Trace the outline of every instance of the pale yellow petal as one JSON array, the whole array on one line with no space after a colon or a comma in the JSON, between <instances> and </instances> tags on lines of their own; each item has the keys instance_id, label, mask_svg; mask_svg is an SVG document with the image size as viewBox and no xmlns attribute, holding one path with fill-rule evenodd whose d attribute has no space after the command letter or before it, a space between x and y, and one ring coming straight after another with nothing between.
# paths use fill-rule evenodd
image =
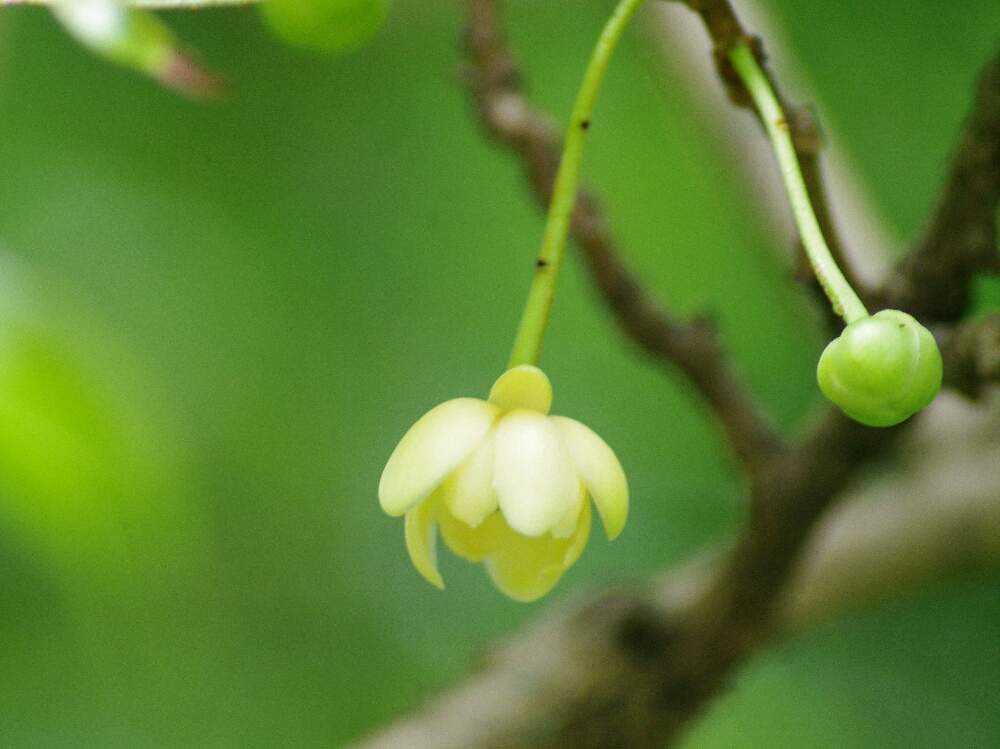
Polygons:
<instances>
[{"instance_id":1,"label":"pale yellow petal","mask_svg":"<svg viewBox=\"0 0 1000 749\"><path fill-rule=\"evenodd\" d=\"M560 539L547 535L536 538L525 537L508 528L506 532L497 533L496 549L485 561L485 565L495 585L506 595L518 601L529 602L539 598L551 590L563 575L580 557L589 539L592 515L589 503L583 503L575 531L570 538Z\"/></svg>"},{"instance_id":2,"label":"pale yellow petal","mask_svg":"<svg viewBox=\"0 0 1000 749\"><path fill-rule=\"evenodd\" d=\"M480 562L489 555L493 553L508 535L513 533L503 520L501 513L497 512L487 518L477 527L472 527L454 517L449 512L442 512L439 518L439 526L442 538L453 553L471 562Z\"/></svg>"},{"instance_id":3,"label":"pale yellow petal","mask_svg":"<svg viewBox=\"0 0 1000 749\"><path fill-rule=\"evenodd\" d=\"M405 539L407 551L416 570L427 580L440 589L444 589L444 582L439 572L437 564L437 531L434 519L434 502L423 502L405 513Z\"/></svg>"},{"instance_id":4,"label":"pale yellow petal","mask_svg":"<svg viewBox=\"0 0 1000 749\"><path fill-rule=\"evenodd\" d=\"M593 499L603 522L607 537L612 540L620 534L627 520L629 503L629 492L626 476L612 449L593 431L578 421L564 417L555 416L549 418L556 426L570 454L575 468Z\"/></svg>"},{"instance_id":5,"label":"pale yellow petal","mask_svg":"<svg viewBox=\"0 0 1000 749\"><path fill-rule=\"evenodd\" d=\"M522 602L530 602L542 597L554 587L566 569L562 562L563 548L566 544L548 535L540 538L527 539L520 536L523 543L517 544L515 548L505 546L502 551L489 557L485 562L486 569L497 588L510 598Z\"/></svg>"},{"instance_id":6,"label":"pale yellow petal","mask_svg":"<svg viewBox=\"0 0 1000 749\"><path fill-rule=\"evenodd\" d=\"M494 438L491 431L473 452L446 480L440 490L449 511L459 520L475 528L498 509L497 496L492 484L494 465Z\"/></svg>"},{"instance_id":7,"label":"pale yellow petal","mask_svg":"<svg viewBox=\"0 0 1000 749\"><path fill-rule=\"evenodd\" d=\"M579 482L578 500L572 504L570 508L554 527L551 532L553 537L562 539L569 538L577 529L579 523L580 513L587 499L585 487Z\"/></svg>"},{"instance_id":8,"label":"pale yellow petal","mask_svg":"<svg viewBox=\"0 0 1000 749\"><path fill-rule=\"evenodd\" d=\"M539 536L552 530L578 500L579 484L566 449L563 445L556 428L547 417L535 411L517 410L504 415L496 426L495 465L493 484L498 496L499 505L508 524L516 531L527 536Z\"/></svg>"},{"instance_id":9,"label":"pale yellow petal","mask_svg":"<svg viewBox=\"0 0 1000 749\"><path fill-rule=\"evenodd\" d=\"M575 531L565 549L563 559L564 570L568 569L579 560L588 543L592 524L592 514L589 502L584 502Z\"/></svg>"},{"instance_id":10,"label":"pale yellow petal","mask_svg":"<svg viewBox=\"0 0 1000 749\"><path fill-rule=\"evenodd\" d=\"M530 365L520 365L509 370L499 377L494 384L489 395L489 401L505 411L524 409L536 411L546 415L550 411L552 399L552 388L548 377L537 367Z\"/></svg>"},{"instance_id":11,"label":"pale yellow petal","mask_svg":"<svg viewBox=\"0 0 1000 749\"><path fill-rule=\"evenodd\" d=\"M459 398L440 404L417 421L403 437L388 460L381 477L379 487L379 499L384 512L396 516L401 515L428 496L480 443L492 426L499 412L497 407L484 401L470 398Z\"/></svg>"}]
</instances>

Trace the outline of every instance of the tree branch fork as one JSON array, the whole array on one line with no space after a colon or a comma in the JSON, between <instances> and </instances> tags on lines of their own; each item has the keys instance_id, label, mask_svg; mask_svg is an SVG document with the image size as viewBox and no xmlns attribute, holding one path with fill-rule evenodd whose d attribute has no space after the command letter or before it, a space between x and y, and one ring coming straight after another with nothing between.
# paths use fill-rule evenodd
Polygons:
<instances>
[{"instance_id":1,"label":"tree branch fork","mask_svg":"<svg viewBox=\"0 0 1000 749\"><path fill-rule=\"evenodd\" d=\"M1000 476L994 456L1000 440L1000 314L964 321L973 277L997 271L995 214L1000 193L1000 55L985 69L930 226L916 246L879 287L860 286L861 296L875 307L907 308L936 330L946 362L946 385L964 396L943 394L925 416L893 429L876 430L854 423L831 407L800 440L789 443L775 432L726 358L712 326L704 319L680 320L662 308L627 265L597 201L588 190L579 194L571 231L593 281L624 335L670 372L682 375L703 398L746 478L751 519L731 545L666 574L644 590L613 590L557 610L499 649L476 674L360 745L364 747L658 747L678 736L728 682L734 669L761 647L857 605L895 594L929 578L976 565L1000 568ZM548 203L558 162L560 138L549 117L532 106L521 90L519 70L502 34L498 0L467 0L466 81L478 118L488 136L518 158L540 207ZM749 37L728 0L685 0L707 29L721 80L735 106L748 107L750 102L728 67L726 52ZM790 121L809 191L832 251L856 284L833 223L814 119L793 114ZM867 463L890 451L901 468L886 491L857 484ZM945 486L938 477L954 471L977 480ZM755 39L755 52L763 59L763 45Z\"/></svg>"},{"instance_id":2,"label":"tree branch fork","mask_svg":"<svg viewBox=\"0 0 1000 749\"><path fill-rule=\"evenodd\" d=\"M878 287L865 285L852 268L836 228L821 161L821 138L809 110L791 105L774 85L786 111L809 194L830 249L868 306L903 308L933 327L944 353L947 386L959 395L943 395L925 416L890 430L870 430L829 409L800 440L790 443L776 432L728 361L712 324L706 319L681 320L662 307L629 267L592 192L580 192L571 231L596 287L624 335L671 374L678 373L695 389L716 421L746 482L751 518L732 544L670 571L641 590L617 589L560 608L502 647L471 677L360 745L367 747L435 748L660 746L678 736L725 686L737 666L762 647L856 606L905 590L925 580L973 567L1000 568L1000 469L995 458L1000 438L1000 315L965 320L975 276L1000 271L995 217L1000 196L1000 55L995 55L983 72L934 214L923 237ZM561 137L548 116L533 107L521 90L519 69L504 40L497 0L464 0L467 11L467 85L485 133L518 158L540 206L548 205L558 164ZM728 50L747 39L763 63L764 45L744 29L729 0L673 0L698 14L710 38L716 69L732 104L754 110L728 62ZM191 9L253 5L260 0L126 0L125 6L146 9ZM899 467L892 481L877 490L857 482L868 462L893 450ZM57 0L0 0L0 6L53 5ZM958 475L961 482L942 483L941 477Z\"/></svg>"}]
</instances>

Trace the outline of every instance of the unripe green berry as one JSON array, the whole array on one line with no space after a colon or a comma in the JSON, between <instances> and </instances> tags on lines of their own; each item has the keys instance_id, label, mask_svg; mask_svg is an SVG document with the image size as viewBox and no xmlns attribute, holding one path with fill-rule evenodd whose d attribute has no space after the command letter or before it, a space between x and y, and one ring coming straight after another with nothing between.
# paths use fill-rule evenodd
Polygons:
<instances>
[{"instance_id":1,"label":"unripe green berry","mask_svg":"<svg viewBox=\"0 0 1000 749\"><path fill-rule=\"evenodd\" d=\"M817 370L819 386L825 396L852 418L869 426L886 427L900 423L929 404L939 391L942 380L942 359L933 335L912 316L897 310L884 310L874 315L851 323L823 352Z\"/></svg>"},{"instance_id":2,"label":"unripe green berry","mask_svg":"<svg viewBox=\"0 0 1000 749\"><path fill-rule=\"evenodd\" d=\"M389 0L269 0L261 5L263 16L276 34L290 44L324 53L348 52L360 47L370 40L383 24L387 14Z\"/></svg>"}]
</instances>

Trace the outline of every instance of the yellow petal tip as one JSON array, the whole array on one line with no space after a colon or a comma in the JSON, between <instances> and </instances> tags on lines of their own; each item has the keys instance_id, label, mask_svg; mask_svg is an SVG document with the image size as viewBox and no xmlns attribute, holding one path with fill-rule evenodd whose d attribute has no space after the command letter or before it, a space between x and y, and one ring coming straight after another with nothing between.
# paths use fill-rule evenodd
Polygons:
<instances>
[{"instance_id":1,"label":"yellow petal tip","mask_svg":"<svg viewBox=\"0 0 1000 749\"><path fill-rule=\"evenodd\" d=\"M546 414L550 411L553 396L551 383L543 371L532 365L519 365L508 370L496 380L490 392L489 401L504 411L525 409Z\"/></svg>"},{"instance_id":2,"label":"yellow petal tip","mask_svg":"<svg viewBox=\"0 0 1000 749\"><path fill-rule=\"evenodd\" d=\"M481 442L492 426L499 412L497 407L481 400L469 398L459 398L440 404L418 420L400 440L386 464L379 482L378 495L382 510L392 516L400 516L425 499Z\"/></svg>"},{"instance_id":3,"label":"yellow petal tip","mask_svg":"<svg viewBox=\"0 0 1000 749\"><path fill-rule=\"evenodd\" d=\"M407 550L414 568L429 582L436 587L443 590L445 586L437 564L437 525L434 520L432 508L427 501L406 512L404 533Z\"/></svg>"},{"instance_id":4,"label":"yellow petal tip","mask_svg":"<svg viewBox=\"0 0 1000 749\"><path fill-rule=\"evenodd\" d=\"M623 520L614 526L604 523L605 534L609 542L616 540L620 536L624 529L625 525L625 521Z\"/></svg>"},{"instance_id":5,"label":"yellow petal tip","mask_svg":"<svg viewBox=\"0 0 1000 749\"><path fill-rule=\"evenodd\" d=\"M565 417L551 417L556 425L588 492L596 505L609 541L618 537L623 530L627 520L629 508L629 492L627 478L613 450L593 431L579 422Z\"/></svg>"},{"instance_id":6,"label":"yellow petal tip","mask_svg":"<svg viewBox=\"0 0 1000 749\"><path fill-rule=\"evenodd\" d=\"M443 591L446 587L442 577L441 577L439 573L433 578L425 578L429 582L438 589Z\"/></svg>"}]
</instances>

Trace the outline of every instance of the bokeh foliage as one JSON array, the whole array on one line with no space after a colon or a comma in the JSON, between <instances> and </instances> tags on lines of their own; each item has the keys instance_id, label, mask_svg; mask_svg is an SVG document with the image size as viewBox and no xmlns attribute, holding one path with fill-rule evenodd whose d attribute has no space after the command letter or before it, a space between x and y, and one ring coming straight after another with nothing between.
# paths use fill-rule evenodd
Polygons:
<instances>
[{"instance_id":1,"label":"bokeh foliage","mask_svg":"<svg viewBox=\"0 0 1000 749\"><path fill-rule=\"evenodd\" d=\"M405 427L435 402L486 390L504 364L542 225L514 163L482 141L456 78L460 17L454 4L398 0L385 32L357 55L329 61L284 48L267 35L250 10L170 14L177 31L233 80L234 95L216 104L191 104L82 53L40 10L6 8L0 16L0 314L0 591L0 744L14 746L336 746L387 719L460 674L491 640L539 611L500 598L477 568L445 560L446 593L436 592L409 569L398 523L378 512L374 489L384 460ZM812 370L822 342L811 301L787 279L784 237L770 236L722 149L709 139L681 81L664 89L649 46L634 34L612 66L585 164L636 267L677 311L713 311L742 370L779 423L792 432L820 405ZM688 747L983 747L1000 745L1000 587L985 583L949 585L834 623L753 663L688 741ZM1000 8L991 0L942 3L776 0L769 5L816 92L825 124L848 150L884 219L901 243L917 235L933 198L977 70L996 42ZM579 416L614 445L630 473L635 504L629 527L614 546L595 536L555 596L645 574L729 534L741 518L739 487L717 432L685 384L665 376L619 337L576 263L570 262L543 362L556 387L555 411ZM509 4L512 36L537 101L563 118L608 2L518 0Z\"/></svg>"}]
</instances>

